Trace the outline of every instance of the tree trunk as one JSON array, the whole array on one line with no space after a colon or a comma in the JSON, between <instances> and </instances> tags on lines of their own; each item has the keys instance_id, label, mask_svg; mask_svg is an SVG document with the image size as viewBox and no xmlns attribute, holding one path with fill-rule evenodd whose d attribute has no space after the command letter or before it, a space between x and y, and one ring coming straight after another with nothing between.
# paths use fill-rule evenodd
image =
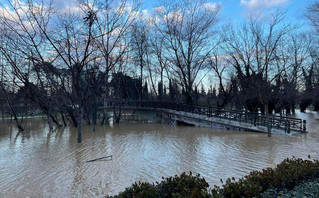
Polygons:
<instances>
[{"instance_id":1,"label":"tree trunk","mask_svg":"<svg viewBox=\"0 0 319 198\"><path fill-rule=\"evenodd\" d=\"M101 126L106 125L104 124L108 124L107 119L107 100L105 97L103 107L103 117L101 122Z\"/></svg>"},{"instance_id":2,"label":"tree trunk","mask_svg":"<svg viewBox=\"0 0 319 198\"><path fill-rule=\"evenodd\" d=\"M16 112L14 110L8 95L6 91L5 91L3 87L2 88L3 92L5 96L6 101L11 112L13 116L19 130L19 131L23 131L24 130L20 122L17 117Z\"/></svg>"},{"instance_id":3,"label":"tree trunk","mask_svg":"<svg viewBox=\"0 0 319 198\"><path fill-rule=\"evenodd\" d=\"M82 142L82 133L83 119L83 115L84 107L81 105L80 104L78 119L78 136L77 140L79 144L80 143Z\"/></svg>"},{"instance_id":4,"label":"tree trunk","mask_svg":"<svg viewBox=\"0 0 319 198\"><path fill-rule=\"evenodd\" d=\"M55 125L59 128L63 126L61 125L56 117L53 117L55 116L50 113L50 116Z\"/></svg>"},{"instance_id":5,"label":"tree trunk","mask_svg":"<svg viewBox=\"0 0 319 198\"><path fill-rule=\"evenodd\" d=\"M68 126L67 125L64 114L65 113L61 112L62 122L63 120L64 127Z\"/></svg>"},{"instance_id":6,"label":"tree trunk","mask_svg":"<svg viewBox=\"0 0 319 198\"><path fill-rule=\"evenodd\" d=\"M294 103L291 107L292 110L292 114L295 115L295 105Z\"/></svg>"},{"instance_id":7,"label":"tree trunk","mask_svg":"<svg viewBox=\"0 0 319 198\"><path fill-rule=\"evenodd\" d=\"M47 122L49 125L50 132L52 129L53 131L52 120L49 112L45 113L47 114Z\"/></svg>"},{"instance_id":8,"label":"tree trunk","mask_svg":"<svg viewBox=\"0 0 319 198\"><path fill-rule=\"evenodd\" d=\"M141 74L140 79L140 87L139 85L140 93L140 99L142 102L143 98L143 60L141 60L140 63L140 76Z\"/></svg>"},{"instance_id":9,"label":"tree trunk","mask_svg":"<svg viewBox=\"0 0 319 198\"><path fill-rule=\"evenodd\" d=\"M97 118L97 104L96 99L94 99L93 108L92 123L93 121L93 132L97 131L96 130ZM94 97L96 97L95 95Z\"/></svg>"},{"instance_id":10,"label":"tree trunk","mask_svg":"<svg viewBox=\"0 0 319 198\"><path fill-rule=\"evenodd\" d=\"M68 111L69 117L70 117L72 122L71 122L75 128L76 127L78 126L78 122L75 116L73 111L75 111L73 109L69 108L67 108L67 113Z\"/></svg>"},{"instance_id":11,"label":"tree trunk","mask_svg":"<svg viewBox=\"0 0 319 198\"><path fill-rule=\"evenodd\" d=\"M269 117L268 104L268 102L265 106L266 111L266 115L267 129L268 137L271 137L271 128L270 123L271 125Z\"/></svg>"},{"instance_id":12,"label":"tree trunk","mask_svg":"<svg viewBox=\"0 0 319 198\"><path fill-rule=\"evenodd\" d=\"M2 104L2 122L4 122L4 119L5 115L4 117L5 106L3 102Z\"/></svg>"},{"instance_id":13,"label":"tree trunk","mask_svg":"<svg viewBox=\"0 0 319 198\"><path fill-rule=\"evenodd\" d=\"M119 105L118 114L116 112L116 107L114 104L113 112L116 125L117 124L119 124L122 113L121 106L121 104Z\"/></svg>"}]
</instances>

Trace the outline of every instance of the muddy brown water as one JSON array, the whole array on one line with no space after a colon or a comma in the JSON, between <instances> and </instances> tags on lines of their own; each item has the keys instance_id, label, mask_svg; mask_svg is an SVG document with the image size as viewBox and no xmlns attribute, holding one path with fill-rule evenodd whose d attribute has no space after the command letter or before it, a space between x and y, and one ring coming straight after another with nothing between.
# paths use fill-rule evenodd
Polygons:
<instances>
[{"instance_id":1,"label":"muddy brown water","mask_svg":"<svg viewBox=\"0 0 319 198\"><path fill-rule=\"evenodd\" d=\"M83 132L83 142L80 144L76 142L76 129L69 127L51 133L46 123L41 118L24 120L25 131L20 134L14 124L7 121L0 124L0 197L100 197L117 194L136 181L146 181L150 182L161 181L160 178L191 171L204 177L210 185L221 185L220 179L224 180L230 177L239 178L254 170L260 170L267 167L273 167L284 159L292 156L306 158L310 154L312 159L319 159L319 129L318 114L314 112L297 113L297 117L307 120L309 133L291 136L287 135L274 135L269 139L265 133L259 133L218 130L203 128L163 125L154 123L135 123L123 122L119 125L98 127L96 132L92 132L92 127L85 126ZM107 156L112 155L112 160L108 159L85 163L86 161Z\"/></svg>"}]
</instances>

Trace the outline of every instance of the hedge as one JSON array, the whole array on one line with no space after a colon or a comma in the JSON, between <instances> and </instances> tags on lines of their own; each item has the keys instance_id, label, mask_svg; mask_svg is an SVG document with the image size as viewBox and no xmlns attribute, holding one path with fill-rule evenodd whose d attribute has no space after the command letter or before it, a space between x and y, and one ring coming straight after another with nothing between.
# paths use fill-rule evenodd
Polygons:
<instances>
[{"instance_id":1,"label":"hedge","mask_svg":"<svg viewBox=\"0 0 319 198\"><path fill-rule=\"evenodd\" d=\"M195 175L191 173L183 173L179 176L175 175L174 177L164 178L161 182L157 182L152 184L145 182L137 182L130 187L125 189L125 191L113 197L126 198L154 197L159 198L182 197L204 197L222 198L253 197L268 197L274 195L279 195L283 192L287 192L298 193L298 186L304 183L306 185L318 186L317 183L313 183L313 181L319 181L319 160L310 160L310 155L308 160L297 158L286 159L274 168L267 168L260 171L254 171L240 179L236 182L235 178L227 179L225 183L221 186L214 186L211 190L205 179L201 178L199 174ZM316 194L316 189L313 194ZM299 190L303 188L300 186Z\"/></svg>"}]
</instances>

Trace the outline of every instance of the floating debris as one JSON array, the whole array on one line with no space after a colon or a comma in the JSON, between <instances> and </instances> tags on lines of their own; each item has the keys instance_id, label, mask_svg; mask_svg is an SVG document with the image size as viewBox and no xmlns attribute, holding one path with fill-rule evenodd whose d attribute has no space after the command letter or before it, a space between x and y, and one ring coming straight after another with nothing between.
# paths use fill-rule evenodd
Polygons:
<instances>
[{"instance_id":1,"label":"floating debris","mask_svg":"<svg viewBox=\"0 0 319 198\"><path fill-rule=\"evenodd\" d=\"M112 155L104 157L94 159L92 160L84 161L83 163L93 162L102 160L107 159L112 160Z\"/></svg>"}]
</instances>

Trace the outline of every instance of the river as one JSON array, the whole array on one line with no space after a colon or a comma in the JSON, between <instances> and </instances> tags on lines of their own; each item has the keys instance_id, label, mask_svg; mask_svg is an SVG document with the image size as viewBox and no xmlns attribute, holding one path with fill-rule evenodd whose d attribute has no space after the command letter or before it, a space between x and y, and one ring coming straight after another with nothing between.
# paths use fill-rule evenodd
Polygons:
<instances>
[{"instance_id":1,"label":"river","mask_svg":"<svg viewBox=\"0 0 319 198\"><path fill-rule=\"evenodd\" d=\"M100 197L117 194L136 181L146 181L150 182L161 181L161 178L191 171L204 177L211 187L215 185L221 185L220 179L224 180L230 177L239 178L254 170L261 170L267 167L273 167L284 159L292 156L304 158L310 155L312 159L319 159L319 122L314 120L319 118L318 114L314 112L297 113L297 117L307 120L309 133L297 135L274 135L269 139L265 133L260 133L218 130L203 128L164 125L153 123L137 123L123 122L119 125L98 127L94 133L91 126L85 126L83 130L83 142L79 144L76 140L77 130L71 127L67 127L56 131L50 132L47 124L40 117L24 121L25 132L19 133L14 123L7 121L0 124L0 197ZM112 158L93 162L84 162L92 159L104 157L112 154Z\"/></svg>"}]
</instances>

